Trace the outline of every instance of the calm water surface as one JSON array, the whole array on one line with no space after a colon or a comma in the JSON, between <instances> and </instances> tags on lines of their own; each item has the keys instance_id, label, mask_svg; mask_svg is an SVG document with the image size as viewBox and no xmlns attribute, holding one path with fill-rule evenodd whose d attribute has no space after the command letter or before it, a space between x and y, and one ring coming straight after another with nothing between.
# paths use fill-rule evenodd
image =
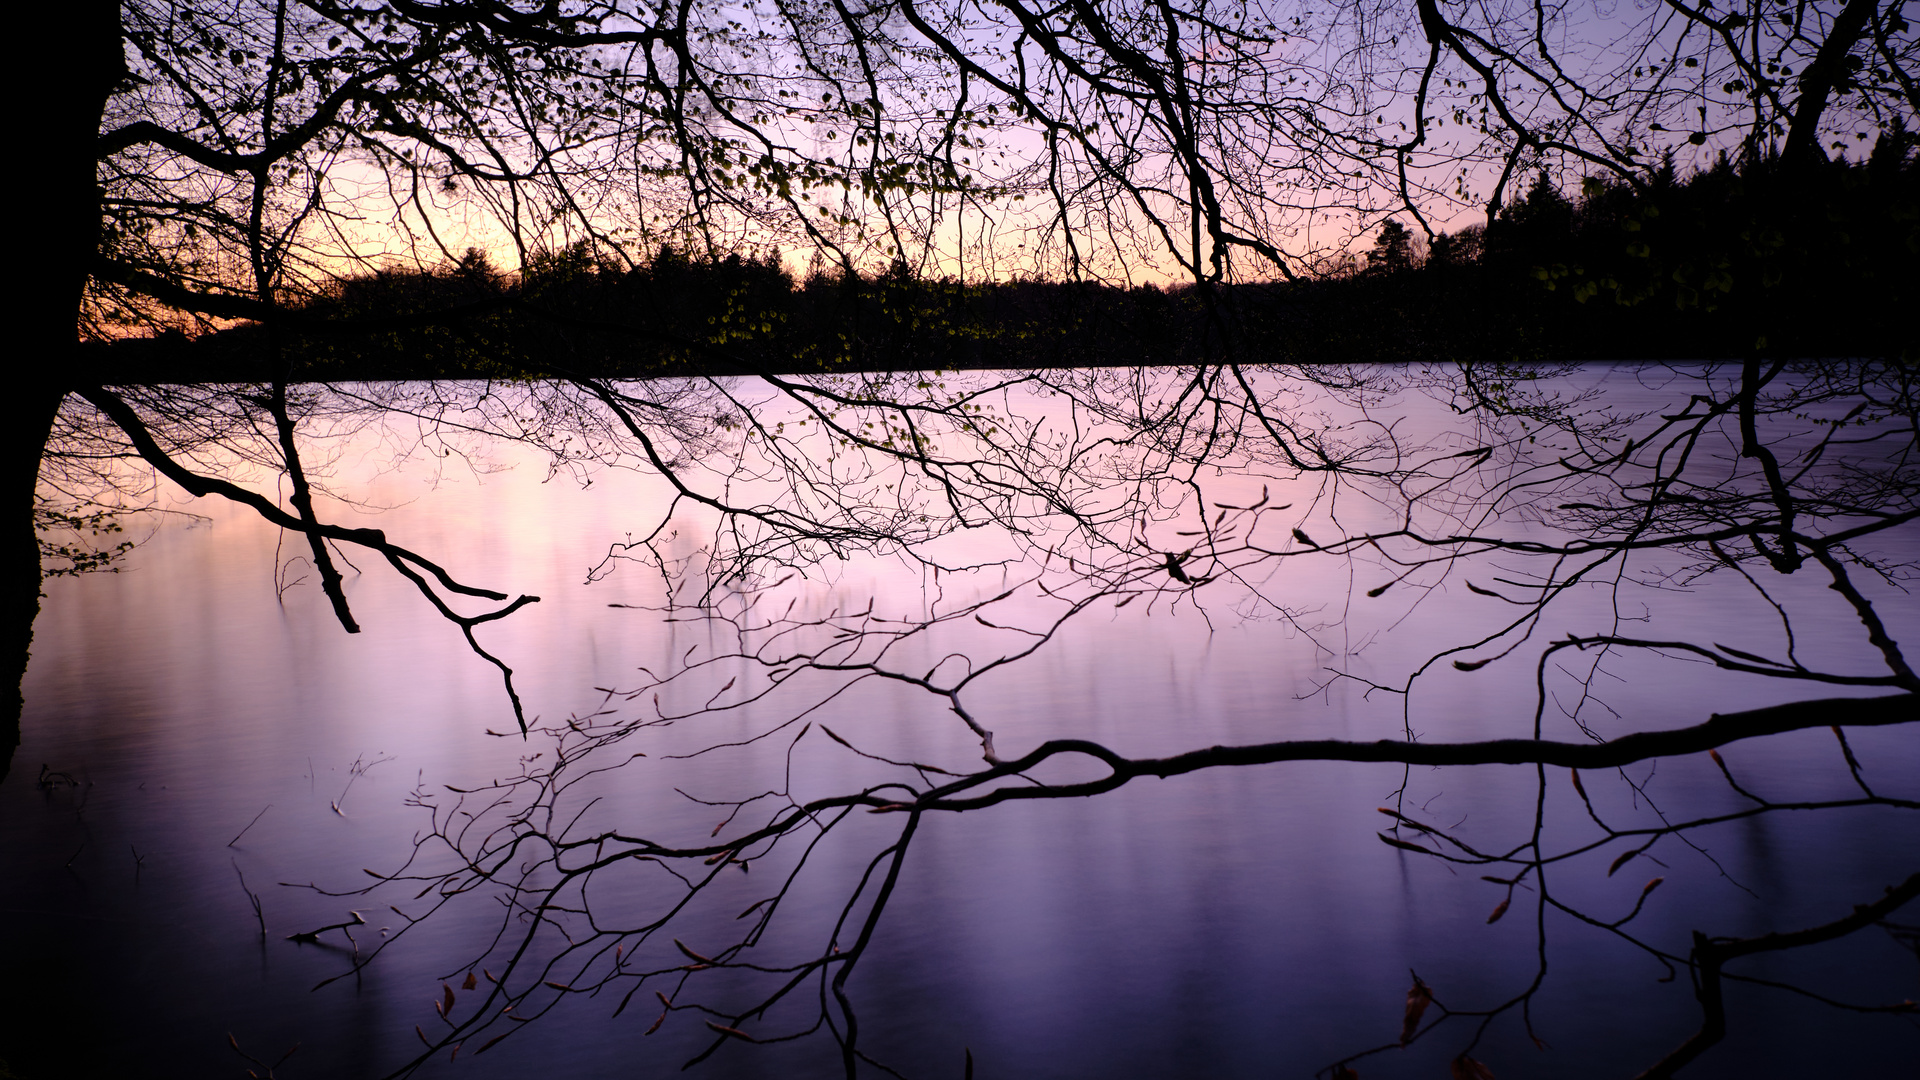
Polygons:
<instances>
[{"instance_id":1,"label":"calm water surface","mask_svg":"<svg viewBox=\"0 0 1920 1080\"><path fill-rule=\"evenodd\" d=\"M115 574L49 581L27 684L24 742L0 794L0 955L7 957L0 1057L59 1063L44 1076L240 1077L248 1066L227 1040L270 1062L297 1042L279 1077L381 1077L416 1053L443 978L463 972L499 919L488 903L450 909L357 976L312 989L348 968L343 943L298 946L284 937L365 911L362 944L398 927L406 895L333 898L296 885L352 890L402 861L425 818L407 792L503 775L539 745L487 735L512 727L497 677L395 575L365 561L347 586L365 633L342 634L311 580L276 593L276 566L295 551L248 513L178 502L204 519L165 521ZM1403 784L1396 766L1292 763L1143 781L1092 800L1008 805L925 821L876 944L851 982L867 1052L913 1076L959 1077L969 1049L983 1078L1302 1076L1397 1035L1411 968L1451 1005L1491 1006L1526 989L1546 942L1548 977L1531 1010L1542 1051L1507 1017L1474 1050L1500 1077L1631 1077L1699 1026L1691 988L1613 937L1555 915L1537 922L1525 893L1502 922L1485 922L1503 889L1380 844L1378 806ZM976 688L969 704L1010 754L1053 736L1089 737L1136 756L1292 737L1395 738L1400 703L1341 684L1317 693L1332 667L1388 680L1488 611L1464 587L1445 585L1418 608L1356 612L1348 581L1286 570L1308 626L1141 605L1081 617L1042 652ZM464 580L543 599L481 634L517 670L530 714L585 713L712 635L623 605L658 603L658 581L637 570L585 585L586 571L664 495L648 478L608 472L583 489L512 447L490 450L491 473L388 468L372 440L343 451L336 468L370 507L337 509L444 561ZM1636 924L1643 938L1684 953L1691 930L1745 935L1830 921L1920 867L1920 831L1899 815L1862 811L1754 820L1663 847L1665 865L1605 874L1611 852L1556 871L1559 893L1618 917L1654 872L1668 880ZM1911 1020L1834 1010L1779 990L1730 988L1730 1037L1684 1076L1913 1076L1920 1034ZM701 839L721 813L675 791L717 800L763 791L784 766L785 744L676 763L663 754L758 732L779 718L771 705L645 736L649 757L607 778L598 813L647 834ZM668 1076L711 1037L696 1017L677 1014L647 1037L658 1008L614 1012L607 998L572 1002L486 1054L427 1066L422 1076ZM979 747L937 701L905 690L862 685L817 717L872 751L970 767ZM1709 714L1786 700L1778 687L1684 674L1686 664L1623 662L1604 694L1624 729L1692 725ZM1858 1002L1920 998L1915 955L1878 930L1740 969ZM1532 768L1415 770L1407 791L1424 816L1499 846L1523 840L1534 800ZM1530 670L1436 677L1416 713L1425 739L1468 739L1526 733ZM1851 788L1831 736L1822 730L1738 745L1726 755L1754 788L1839 799ZM1770 613L1718 579L1690 592L1630 593L1677 632L1764 647ZM880 560L789 585L802 609L925 610L935 586L917 572ZM798 942L824 924L895 821L874 818L826 850L790 913ZM1739 802L1703 756L1629 770L1669 815L1733 809ZM837 1052L821 1039L781 1047L728 1046L698 1069L725 1078L836 1076ZM1810 574L1775 597L1804 605L1806 655L1843 664L1861 648L1858 623ZM1858 730L1853 745L1890 794L1920 792L1920 730ZM817 796L862 781L861 763L817 736L794 752L795 792ZM1446 1030L1419 1046L1362 1061L1364 1076L1441 1076L1463 1038ZM1551 635L1605 628L1599 593L1561 609ZM1896 636L1920 640L1920 605L1881 590ZM726 932L737 909L731 900L684 923L683 939ZM1646 809L1618 777L1587 781L1623 818ZM1550 827L1577 834L1579 808L1566 784L1551 787ZM1625 404L1653 392L1619 376L1608 391ZM43 763L79 785L35 785ZM264 940L240 881L261 896ZM997 589L993 575L947 589Z\"/></svg>"}]
</instances>

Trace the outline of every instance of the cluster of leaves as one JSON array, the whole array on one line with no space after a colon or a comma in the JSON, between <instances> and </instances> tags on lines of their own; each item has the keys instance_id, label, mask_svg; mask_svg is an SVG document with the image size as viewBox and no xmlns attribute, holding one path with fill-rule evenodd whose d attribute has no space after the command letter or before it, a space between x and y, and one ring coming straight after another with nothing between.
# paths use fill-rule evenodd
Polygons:
<instances>
[{"instance_id":1,"label":"cluster of leaves","mask_svg":"<svg viewBox=\"0 0 1920 1080\"><path fill-rule=\"evenodd\" d=\"M118 572L117 560L136 545L131 539L117 539L126 533L122 515L112 510L68 507L43 500L36 503L33 517L41 555L43 577L74 576L98 571Z\"/></svg>"}]
</instances>

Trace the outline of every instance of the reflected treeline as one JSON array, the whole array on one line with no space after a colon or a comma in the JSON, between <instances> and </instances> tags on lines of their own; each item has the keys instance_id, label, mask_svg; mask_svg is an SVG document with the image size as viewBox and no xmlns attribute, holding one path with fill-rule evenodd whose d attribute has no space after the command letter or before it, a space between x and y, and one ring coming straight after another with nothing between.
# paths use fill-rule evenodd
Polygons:
<instances>
[{"instance_id":1,"label":"reflected treeline","mask_svg":"<svg viewBox=\"0 0 1920 1080\"><path fill-rule=\"evenodd\" d=\"M478 250L438 270L388 270L344 278L298 307L285 347L296 378L490 377L556 374L596 377L805 371L1069 367L1207 362L1227 358L1257 362L1644 359L1771 355L1901 355L1911 336L1902 314L1920 256L1920 203L1913 135L1895 125L1865 161L1791 169L1770 158L1729 161L1682 179L1670 163L1640 187L1591 179L1570 195L1542 176L1488 225L1438 235L1419 253L1415 230L1389 220L1361 270L1351 263L1308 281L1166 288L1020 280L983 284L920 277L903 261L878 274L820 269L796 278L776 251L697 256L665 244L637 265L584 244L533 260L522 274L505 274ZM111 378L262 379L262 326L246 325L206 337L127 341L102 350Z\"/></svg>"}]
</instances>

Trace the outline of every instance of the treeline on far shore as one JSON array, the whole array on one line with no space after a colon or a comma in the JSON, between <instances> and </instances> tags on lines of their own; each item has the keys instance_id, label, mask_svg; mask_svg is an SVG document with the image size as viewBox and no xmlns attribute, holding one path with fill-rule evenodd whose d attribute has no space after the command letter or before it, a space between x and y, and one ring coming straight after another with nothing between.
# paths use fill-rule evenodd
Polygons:
<instances>
[{"instance_id":1,"label":"treeline on far shore","mask_svg":"<svg viewBox=\"0 0 1920 1080\"><path fill-rule=\"evenodd\" d=\"M921 278L900 262L881 274L814 273L799 281L772 255L698 258L664 245L634 269L579 245L505 275L478 252L437 271L385 271L346 278L304 303L275 336L252 324L200 336L129 339L97 347L104 382L463 377L611 376L1177 364L1202 362L1299 363L1727 358L1748 356L1913 358L1920 238L1920 176L1911 135L1895 125L1864 160L1790 172L1768 157L1730 161L1682 178L1669 164L1641 186L1589 179L1578 191L1561 191L1543 176L1490 222L1422 243L1402 221L1385 222L1371 251L1344 272L1295 281L1160 288L1026 280L981 284Z\"/></svg>"}]
</instances>

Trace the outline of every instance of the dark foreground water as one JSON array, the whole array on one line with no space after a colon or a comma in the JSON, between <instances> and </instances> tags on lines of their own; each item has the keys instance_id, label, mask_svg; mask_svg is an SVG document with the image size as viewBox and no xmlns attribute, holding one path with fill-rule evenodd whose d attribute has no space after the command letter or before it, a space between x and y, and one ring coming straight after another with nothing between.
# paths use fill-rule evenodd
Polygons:
<instances>
[{"instance_id":1,"label":"dark foreground water","mask_svg":"<svg viewBox=\"0 0 1920 1080\"><path fill-rule=\"evenodd\" d=\"M501 910L487 899L445 910L357 975L313 989L350 966L340 934L303 946L285 938L363 912L362 949L400 927L413 890L335 898L295 885L354 890L402 862L427 818L407 793L501 776L543 745L488 736L512 726L496 675L396 576L366 561L347 586L365 633L343 635L311 580L277 593L275 568L295 552L258 521L218 506L178 504L206 518L164 522L114 574L50 581L28 680L24 743L0 794L0 1054L20 1077L244 1076L239 1047L291 1078L378 1078L407 1063L439 1022L432 1003L486 951ZM849 983L866 1053L909 1076L959 1077L970 1050L978 1077L1300 1077L1398 1036L1411 970L1456 1009L1499 1006L1547 972L1529 1006L1537 1048L1514 1013L1494 1021L1472 1053L1499 1077L1631 1077L1699 1027L1691 986L1627 943L1517 895L1507 916L1486 922L1505 889L1378 841L1379 807L1404 785L1408 809L1494 848L1523 841L1535 807L1532 767L1402 768L1302 762L1141 781L1093 799L1003 805L924 821L874 945ZM1398 738L1401 702L1346 682L1319 691L1333 668L1388 682L1488 614L1486 599L1445 580L1418 607L1360 611L1345 563L1268 580L1307 619L1240 618L1226 595L1206 612L1144 603L1083 614L1039 653L974 687L969 705L1012 754L1053 736L1091 737L1135 756L1288 738ZM492 473L388 471L373 444L338 457L344 486L385 512L355 511L472 582L543 598L481 634L518 671L530 715L585 713L716 635L628 606L658 603L659 581L635 569L587 586L585 571L663 495L647 478L605 473L584 490L510 448L491 451ZM1609 920L1626 914L1652 875L1666 878L1632 927L1641 940L1684 954L1692 931L1741 936L1829 922L1920 868L1920 832L1909 812L1866 808L1768 815L1702 831L1608 877L1617 846L1555 867L1556 894ZM595 813L634 832L700 841L724 812L688 799L743 798L790 779L802 798L860 785L864 762L813 734L787 756L790 737L685 761L667 755L759 733L793 710L776 702L634 736L648 756L602 778ZM1914 1018L1837 1009L1783 989L1730 985L1728 1037L1685 1077L1914 1076L1920 1042ZM668 1076L713 1038L697 1014L660 1015L649 985L618 1019L613 996L568 1001L483 1056L437 1057L421 1076ZM1624 658L1599 690L1617 731L1692 725L1714 712L1852 692L1729 678L1694 664ZM1570 596L1541 637L1604 629L1624 602L1679 632L1763 651L1778 620L1743 584L1724 575L1696 586ZM1879 927L1818 947L1743 961L1737 972L1868 1005L1920 997L1916 953ZM979 745L934 698L866 683L812 717L873 752L974 768ZM1413 713L1430 742L1527 734L1532 661L1511 670L1435 675ZM1634 823L1735 810L1745 804L1704 756L1661 761L1586 779L1602 810ZM1818 730L1736 745L1724 754L1749 789L1802 799L1842 799L1855 790L1830 732ZM988 594L1004 577L942 583L883 559L785 585L801 610L925 611L942 590ZM812 946L898 821L858 819L819 852L768 948ZM1808 574L1773 593L1796 610L1803 658L1872 671L1853 614ZM824 1034L785 1045L727 1044L694 1074L799 1078L838 1074L838 1050ZM1868 776L1888 794L1920 795L1920 730L1907 726L1851 734ZM1443 1076L1475 1022L1459 1018L1413 1047L1359 1061L1361 1076ZM719 941L761 883L756 870L674 924L672 937ZM1545 810L1553 837L1575 838L1586 819L1562 770L1551 770ZM1873 594L1904 640L1920 640L1920 605L1882 585ZM1624 404L1653 392L1625 381L1608 390ZM1913 529L1880 550L1915 556ZM805 1027L811 995L785 1014Z\"/></svg>"}]
</instances>

